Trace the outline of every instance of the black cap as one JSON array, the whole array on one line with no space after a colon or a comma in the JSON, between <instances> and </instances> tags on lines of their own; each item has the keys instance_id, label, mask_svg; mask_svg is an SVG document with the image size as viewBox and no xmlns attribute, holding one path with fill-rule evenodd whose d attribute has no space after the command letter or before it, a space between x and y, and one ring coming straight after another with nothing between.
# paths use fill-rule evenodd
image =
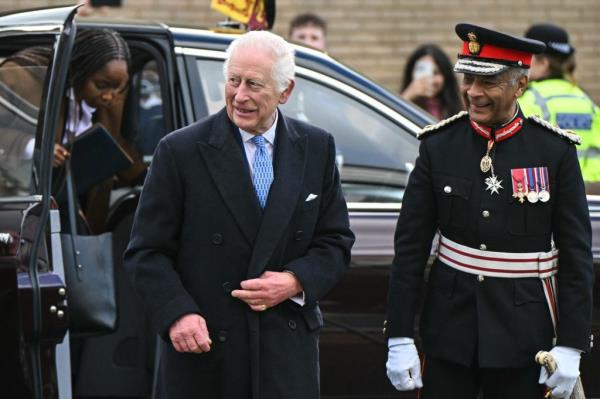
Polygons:
<instances>
[{"instance_id":1,"label":"black cap","mask_svg":"<svg viewBox=\"0 0 600 399\"><path fill-rule=\"evenodd\" d=\"M535 40L511 35L471 24L462 23L455 26L456 34L463 40L462 52L458 55L458 60L453 71L458 72L485 75L496 75L511 67L529 68L532 55L542 53L545 48L545 43Z\"/></svg>"},{"instance_id":2,"label":"black cap","mask_svg":"<svg viewBox=\"0 0 600 399\"><path fill-rule=\"evenodd\" d=\"M545 53L557 55L563 57L567 57L574 53L575 49L569 42L569 37L567 31L557 25L546 23L541 23L539 24L535 24L530 27L525 34L526 37L544 42L547 45Z\"/></svg>"}]
</instances>

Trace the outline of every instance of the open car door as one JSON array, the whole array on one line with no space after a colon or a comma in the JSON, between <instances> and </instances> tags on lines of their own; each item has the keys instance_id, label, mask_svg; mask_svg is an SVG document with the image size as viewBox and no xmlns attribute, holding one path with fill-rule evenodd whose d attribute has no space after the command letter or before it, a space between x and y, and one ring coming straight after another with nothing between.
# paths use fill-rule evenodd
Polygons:
<instances>
[{"instance_id":1,"label":"open car door","mask_svg":"<svg viewBox=\"0 0 600 399\"><path fill-rule=\"evenodd\" d=\"M50 194L54 137L58 127L61 101L64 92L71 50L76 32L73 20L77 6L0 15L0 305L3 321L0 331L0 382L3 397L18 398L71 398L68 340L64 340L68 324L68 312L59 234L60 230L59 216ZM34 57L19 57L19 51L41 45L51 48L50 60L41 63Z\"/></svg>"}]
</instances>

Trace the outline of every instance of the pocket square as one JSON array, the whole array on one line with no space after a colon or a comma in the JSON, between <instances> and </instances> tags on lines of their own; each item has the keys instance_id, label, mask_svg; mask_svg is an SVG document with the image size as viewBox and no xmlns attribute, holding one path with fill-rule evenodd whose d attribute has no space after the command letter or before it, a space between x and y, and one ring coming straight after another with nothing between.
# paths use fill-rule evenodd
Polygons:
<instances>
[{"instance_id":1,"label":"pocket square","mask_svg":"<svg viewBox=\"0 0 600 399\"><path fill-rule=\"evenodd\" d=\"M313 200L317 198L318 196L318 195L311 193L310 193L305 200L305 202L308 202Z\"/></svg>"}]
</instances>

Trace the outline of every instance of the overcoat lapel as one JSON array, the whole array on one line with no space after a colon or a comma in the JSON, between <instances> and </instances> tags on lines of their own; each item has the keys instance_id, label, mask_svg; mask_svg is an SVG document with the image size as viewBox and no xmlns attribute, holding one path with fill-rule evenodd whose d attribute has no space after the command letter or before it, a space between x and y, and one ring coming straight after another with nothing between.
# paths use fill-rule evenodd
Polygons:
<instances>
[{"instance_id":1,"label":"overcoat lapel","mask_svg":"<svg viewBox=\"0 0 600 399\"><path fill-rule=\"evenodd\" d=\"M261 211L257 200L247 164L243 151L235 136L238 132L228 118L225 108L217 114L208 140L199 142L198 146L202 156L220 194L250 245L253 245L261 222Z\"/></svg>"},{"instance_id":2,"label":"overcoat lapel","mask_svg":"<svg viewBox=\"0 0 600 399\"><path fill-rule=\"evenodd\" d=\"M261 225L258 233L248 271L248 278L258 277L263 271L286 229L298 202L303 183L306 154L306 136L299 135L295 130L288 126L283 115L279 113L278 123L275 142L274 165L274 171L275 179L271 186Z\"/></svg>"}]
</instances>

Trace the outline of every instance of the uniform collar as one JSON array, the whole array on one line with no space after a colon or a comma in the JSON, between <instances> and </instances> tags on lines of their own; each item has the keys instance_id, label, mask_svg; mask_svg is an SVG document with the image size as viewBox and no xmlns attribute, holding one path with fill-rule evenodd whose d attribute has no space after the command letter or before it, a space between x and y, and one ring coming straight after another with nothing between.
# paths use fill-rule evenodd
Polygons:
<instances>
[{"instance_id":1,"label":"uniform collar","mask_svg":"<svg viewBox=\"0 0 600 399\"><path fill-rule=\"evenodd\" d=\"M482 136L488 140L494 140L495 142L499 142L507 139L511 137L521 130L523 123L523 115L521 114L519 106L517 104L517 109L512 119L508 122L498 128L494 130L494 137L492 137L492 128L479 124L471 119L470 122L471 126L476 133Z\"/></svg>"}]
</instances>

